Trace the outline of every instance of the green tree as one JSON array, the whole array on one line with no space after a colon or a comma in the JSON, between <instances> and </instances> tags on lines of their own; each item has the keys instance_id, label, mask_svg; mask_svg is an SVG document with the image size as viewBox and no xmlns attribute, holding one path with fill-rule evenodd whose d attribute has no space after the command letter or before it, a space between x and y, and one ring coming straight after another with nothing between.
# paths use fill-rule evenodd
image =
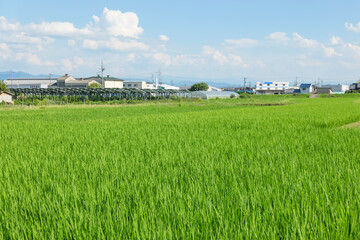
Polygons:
<instances>
[{"instance_id":1,"label":"green tree","mask_svg":"<svg viewBox=\"0 0 360 240\"><path fill-rule=\"evenodd\" d=\"M90 88L100 88L103 86L101 84L97 83L92 83L87 87Z\"/></svg>"},{"instance_id":2,"label":"green tree","mask_svg":"<svg viewBox=\"0 0 360 240\"><path fill-rule=\"evenodd\" d=\"M5 91L9 91L8 86L3 82L5 81L0 81L0 90Z\"/></svg>"},{"instance_id":3,"label":"green tree","mask_svg":"<svg viewBox=\"0 0 360 240\"><path fill-rule=\"evenodd\" d=\"M199 82L201 83L197 83L191 86L192 87L188 90L193 91L207 91L209 87L208 86L205 82Z\"/></svg>"}]
</instances>

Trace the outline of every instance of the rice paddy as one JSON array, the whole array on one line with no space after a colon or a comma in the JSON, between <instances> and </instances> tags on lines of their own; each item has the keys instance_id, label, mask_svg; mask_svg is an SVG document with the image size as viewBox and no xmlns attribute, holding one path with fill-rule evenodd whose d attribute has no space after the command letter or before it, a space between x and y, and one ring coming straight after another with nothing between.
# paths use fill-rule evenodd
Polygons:
<instances>
[{"instance_id":1,"label":"rice paddy","mask_svg":"<svg viewBox=\"0 0 360 240\"><path fill-rule=\"evenodd\" d=\"M360 239L360 128L342 128L342 126L360 121L360 99L355 96L310 99L294 97L263 96L246 99L236 99L193 102L179 102L102 107L76 106L16 108L0 108L0 239L7 239L185 239Z\"/></svg>"}]
</instances>

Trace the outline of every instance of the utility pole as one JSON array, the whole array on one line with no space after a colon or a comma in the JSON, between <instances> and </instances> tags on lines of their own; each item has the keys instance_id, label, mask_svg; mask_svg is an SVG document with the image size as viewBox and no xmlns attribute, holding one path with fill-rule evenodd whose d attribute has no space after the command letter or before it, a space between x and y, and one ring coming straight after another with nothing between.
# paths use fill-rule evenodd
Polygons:
<instances>
[{"instance_id":1,"label":"utility pole","mask_svg":"<svg viewBox=\"0 0 360 240\"><path fill-rule=\"evenodd\" d=\"M296 75L295 82L294 86L297 86L298 78Z\"/></svg>"},{"instance_id":2,"label":"utility pole","mask_svg":"<svg viewBox=\"0 0 360 240\"><path fill-rule=\"evenodd\" d=\"M246 90L246 79L248 78L244 77L244 88L243 89L245 94Z\"/></svg>"},{"instance_id":3,"label":"utility pole","mask_svg":"<svg viewBox=\"0 0 360 240\"><path fill-rule=\"evenodd\" d=\"M50 85L51 87L52 74L50 72L49 76L50 78Z\"/></svg>"},{"instance_id":4,"label":"utility pole","mask_svg":"<svg viewBox=\"0 0 360 240\"><path fill-rule=\"evenodd\" d=\"M102 88L104 88L104 81L103 74L105 69L103 64L103 60L101 60L101 76Z\"/></svg>"},{"instance_id":5,"label":"utility pole","mask_svg":"<svg viewBox=\"0 0 360 240\"><path fill-rule=\"evenodd\" d=\"M13 71L11 71L11 88L13 88Z\"/></svg>"},{"instance_id":6,"label":"utility pole","mask_svg":"<svg viewBox=\"0 0 360 240\"><path fill-rule=\"evenodd\" d=\"M154 84L154 74L152 74L152 84Z\"/></svg>"},{"instance_id":7,"label":"utility pole","mask_svg":"<svg viewBox=\"0 0 360 240\"><path fill-rule=\"evenodd\" d=\"M158 72L157 71L158 76L158 80L160 85L162 85L161 73L160 68Z\"/></svg>"},{"instance_id":8,"label":"utility pole","mask_svg":"<svg viewBox=\"0 0 360 240\"><path fill-rule=\"evenodd\" d=\"M171 80L171 86L175 85L173 84L173 80Z\"/></svg>"}]
</instances>

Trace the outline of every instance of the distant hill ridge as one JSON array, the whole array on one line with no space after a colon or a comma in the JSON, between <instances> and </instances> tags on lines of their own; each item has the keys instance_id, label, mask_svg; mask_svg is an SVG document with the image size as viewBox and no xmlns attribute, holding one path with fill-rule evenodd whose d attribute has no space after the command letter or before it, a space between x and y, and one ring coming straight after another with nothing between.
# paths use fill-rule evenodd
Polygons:
<instances>
[{"instance_id":1,"label":"distant hill ridge","mask_svg":"<svg viewBox=\"0 0 360 240\"><path fill-rule=\"evenodd\" d=\"M33 75L25 72L19 71L17 72L13 72L13 78L48 78L49 76L49 74L45 74ZM11 78L11 71L8 71L4 72L0 72L0 80L12 79ZM55 75L55 74L51 76L54 78L58 78L61 76L59 75Z\"/></svg>"},{"instance_id":2,"label":"distant hill ridge","mask_svg":"<svg viewBox=\"0 0 360 240\"><path fill-rule=\"evenodd\" d=\"M163 76L164 80L164 84L171 84L171 81L167 80L169 79L173 79L173 84L176 86L186 86L190 87L192 85L196 83L202 82L206 82L208 85L216 87L237 87L241 86L240 84L232 83L224 83L214 82L213 80L199 79L195 78L191 80L184 80L180 77L181 78L172 77L168 77L165 75ZM13 72L13 78L48 78L50 74L45 74L33 75L29 73L28 73L20 71L16 72ZM7 71L3 72L0 72L0 80L4 80L11 79L11 71ZM151 80L142 78L121 78L127 81L146 81L151 82ZM52 74L52 78L58 78L62 76L60 75Z\"/></svg>"}]
</instances>

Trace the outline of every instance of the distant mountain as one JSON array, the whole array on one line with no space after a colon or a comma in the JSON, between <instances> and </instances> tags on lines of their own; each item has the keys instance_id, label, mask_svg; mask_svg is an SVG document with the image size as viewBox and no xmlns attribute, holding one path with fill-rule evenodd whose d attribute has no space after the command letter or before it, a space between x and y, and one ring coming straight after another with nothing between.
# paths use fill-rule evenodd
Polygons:
<instances>
[{"instance_id":1,"label":"distant mountain","mask_svg":"<svg viewBox=\"0 0 360 240\"><path fill-rule=\"evenodd\" d=\"M228 83L231 82L237 82L233 80L232 79L227 82L216 82L216 80L212 79L211 80L207 79L197 78L184 78L182 77L166 76L167 75L163 76L163 83L168 84L172 84L172 82L174 86L181 86L179 87L187 86L189 87L196 83L202 82L206 82L208 85L216 87L238 87L242 86L241 82L235 83ZM48 78L50 74L44 74L34 75L24 72L21 71L17 72L13 72L13 78ZM8 71L4 72L0 72L0 80L12 79L11 78L11 71ZM151 82L151 78L122 78L126 81L144 81ZM52 75L52 78L57 78L62 77L59 75Z\"/></svg>"},{"instance_id":2,"label":"distant mountain","mask_svg":"<svg viewBox=\"0 0 360 240\"><path fill-rule=\"evenodd\" d=\"M13 72L13 78L48 78L49 76L49 74L44 74L34 75L24 72L20 71L18 72ZM8 71L4 72L0 72L0 80L12 79L11 78L11 71ZM61 76L59 75L52 75L53 78L58 78Z\"/></svg>"}]
</instances>

